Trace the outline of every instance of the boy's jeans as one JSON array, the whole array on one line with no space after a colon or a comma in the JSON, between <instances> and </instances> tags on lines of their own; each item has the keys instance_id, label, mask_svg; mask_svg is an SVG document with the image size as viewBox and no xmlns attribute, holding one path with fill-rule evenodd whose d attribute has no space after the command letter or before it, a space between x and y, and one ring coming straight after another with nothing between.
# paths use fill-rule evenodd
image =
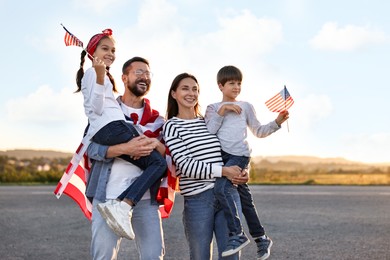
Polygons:
<instances>
[{"instance_id":1,"label":"boy's jeans","mask_svg":"<svg viewBox=\"0 0 390 260\"><path fill-rule=\"evenodd\" d=\"M238 213L237 205L233 199L232 194L237 191L236 186L231 183L231 181L224 177L216 179L214 190L215 190L215 195L217 199L221 205L224 211L228 225L230 233L230 235L240 235L243 231L241 222ZM229 153L222 152L222 157L225 164L224 166L229 166L238 165L242 170L246 168L249 162L250 158L242 156L236 156L228 154Z\"/></svg>"}]
</instances>

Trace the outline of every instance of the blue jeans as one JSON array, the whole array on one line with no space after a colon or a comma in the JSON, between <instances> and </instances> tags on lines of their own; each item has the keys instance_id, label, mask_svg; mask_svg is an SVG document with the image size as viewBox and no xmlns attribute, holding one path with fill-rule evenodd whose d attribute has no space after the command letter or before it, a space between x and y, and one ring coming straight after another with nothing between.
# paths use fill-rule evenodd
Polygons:
<instances>
[{"instance_id":1,"label":"blue jeans","mask_svg":"<svg viewBox=\"0 0 390 260\"><path fill-rule=\"evenodd\" d=\"M163 259L164 253L164 244L162 226L160 214L157 205L152 205L149 200L141 200L133 210L132 225L136 236L135 240L140 260ZM91 255L93 260L99 260L116 259L120 248L121 240L108 226L105 221L101 216L96 207L102 201L93 200L92 223L91 228L92 232L91 249Z\"/></svg>"},{"instance_id":2,"label":"blue jeans","mask_svg":"<svg viewBox=\"0 0 390 260\"><path fill-rule=\"evenodd\" d=\"M260 219L257 212L249 186L246 184L240 184L237 188L240 198L242 208L242 212L245 217L247 224L249 232L253 238L259 237L265 234L265 231L263 227L260 222ZM223 151L222 152L222 156L225 166L229 166L236 165L243 169L245 169L249 165L250 159L249 157L232 155ZM236 225L231 228L238 228L238 223L235 221L229 225ZM236 220L234 216L230 215L230 219L228 215L227 218L229 223L229 219ZM227 180L230 184L232 183ZM227 213L229 214L229 210Z\"/></svg>"},{"instance_id":3,"label":"blue jeans","mask_svg":"<svg viewBox=\"0 0 390 260\"><path fill-rule=\"evenodd\" d=\"M222 206L228 225L229 231L230 236L236 235L240 235L243 231L242 225L238 213L238 209L233 196L237 191L236 187L232 183L231 181L224 177L216 179L214 190L215 190L215 196ZM229 153L222 152L222 156L225 166L232 166L236 165L243 169L245 169L249 163L250 158L242 156L236 156L228 154Z\"/></svg>"},{"instance_id":4,"label":"blue jeans","mask_svg":"<svg viewBox=\"0 0 390 260\"><path fill-rule=\"evenodd\" d=\"M190 260L207 260L212 258L212 243L213 235L215 235L218 251L219 259L223 259L221 255L227 244L229 237L229 232L225 216L223 211L221 205L215 197L213 188L199 194L188 196L184 196L184 200L183 221L185 233L190 252ZM239 210L241 207L238 193L237 191L231 194L236 202ZM239 252L231 256L223 258L225 260L235 260L239 259Z\"/></svg>"},{"instance_id":5,"label":"blue jeans","mask_svg":"<svg viewBox=\"0 0 390 260\"><path fill-rule=\"evenodd\" d=\"M165 173L167 168L167 165L165 160L161 154L154 149L149 156L145 156L135 160L128 155L122 155L121 158L135 165L144 170L142 175L119 196L118 199L122 200L125 198L130 199L135 205L139 201L147 190L150 189L151 197L156 198L161 179ZM104 145L114 145L127 142L135 137L139 136L139 134L133 125L124 121L114 121L109 123L98 131L93 138L94 142Z\"/></svg>"}]
</instances>

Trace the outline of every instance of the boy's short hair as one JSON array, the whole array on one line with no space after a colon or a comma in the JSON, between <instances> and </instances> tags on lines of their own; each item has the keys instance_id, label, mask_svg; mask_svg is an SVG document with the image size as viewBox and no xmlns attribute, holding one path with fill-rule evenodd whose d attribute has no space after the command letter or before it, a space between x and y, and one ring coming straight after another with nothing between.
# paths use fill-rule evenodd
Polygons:
<instances>
[{"instance_id":1,"label":"boy's short hair","mask_svg":"<svg viewBox=\"0 0 390 260\"><path fill-rule=\"evenodd\" d=\"M242 73L237 67L230 65L229 66L225 66L220 69L217 74L217 83L219 84L225 85L226 82L229 81L233 80L241 82L243 77Z\"/></svg>"}]
</instances>

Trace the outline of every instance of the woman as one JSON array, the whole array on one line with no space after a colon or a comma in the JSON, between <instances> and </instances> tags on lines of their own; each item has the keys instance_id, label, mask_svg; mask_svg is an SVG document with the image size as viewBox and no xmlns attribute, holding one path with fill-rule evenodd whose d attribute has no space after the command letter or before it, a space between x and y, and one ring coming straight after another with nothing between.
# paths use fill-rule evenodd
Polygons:
<instances>
[{"instance_id":1,"label":"woman","mask_svg":"<svg viewBox=\"0 0 390 260\"><path fill-rule=\"evenodd\" d=\"M190 258L198 260L211 259L213 234L215 234L220 259L229 237L227 223L222 209L214 195L214 186L215 178L224 176L236 184L242 184L248 181L247 174L237 166L224 167L221 156L221 148L218 138L208 132L205 122L200 112L200 108L198 103L199 87L197 80L194 76L187 73L181 73L173 81L168 95L167 120L163 128L164 140L170 152L176 167L176 175L180 177L180 190L184 198L183 223L186 237L190 250ZM236 202L237 207L241 212L241 205L237 190L233 187L229 192ZM237 253L223 259L239 259L239 253Z\"/></svg>"}]
</instances>

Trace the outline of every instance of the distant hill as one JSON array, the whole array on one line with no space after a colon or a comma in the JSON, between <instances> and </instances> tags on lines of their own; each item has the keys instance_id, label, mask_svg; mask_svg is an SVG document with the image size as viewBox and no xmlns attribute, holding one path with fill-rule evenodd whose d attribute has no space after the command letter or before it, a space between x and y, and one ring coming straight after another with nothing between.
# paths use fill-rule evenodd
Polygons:
<instances>
[{"instance_id":1,"label":"distant hill","mask_svg":"<svg viewBox=\"0 0 390 260\"><path fill-rule=\"evenodd\" d=\"M323 158L311 156L295 156L291 155L289 156L260 156L252 158L253 163L254 162L259 162L262 160L266 160L273 163L282 162L290 162L304 164L341 164L347 165L354 164L364 164L364 163L353 161L348 160L340 157L332 158Z\"/></svg>"},{"instance_id":2,"label":"distant hill","mask_svg":"<svg viewBox=\"0 0 390 260\"><path fill-rule=\"evenodd\" d=\"M388 163L376 164L368 164L360 162L352 161L340 157L332 158L323 158L312 156L298 156L291 155L287 156L261 156L253 157L252 161L256 163L266 160L271 163L285 162L294 163L298 163L303 165L314 164L330 164L363 166L364 165L373 165L390 166L390 162ZM14 157L18 159L27 159L38 158L42 157L51 159L52 158L65 158L70 157L74 154L70 153L62 152L50 150L42 150L16 149L14 150L0 151L0 156Z\"/></svg>"},{"instance_id":3,"label":"distant hill","mask_svg":"<svg viewBox=\"0 0 390 260\"><path fill-rule=\"evenodd\" d=\"M61 152L57 151L47 150L36 150L14 149L16 150L12 150L0 151L0 156L3 156L14 157L17 159L27 159L40 158L42 157L51 159L52 158L64 158L71 157L72 153Z\"/></svg>"}]
</instances>

